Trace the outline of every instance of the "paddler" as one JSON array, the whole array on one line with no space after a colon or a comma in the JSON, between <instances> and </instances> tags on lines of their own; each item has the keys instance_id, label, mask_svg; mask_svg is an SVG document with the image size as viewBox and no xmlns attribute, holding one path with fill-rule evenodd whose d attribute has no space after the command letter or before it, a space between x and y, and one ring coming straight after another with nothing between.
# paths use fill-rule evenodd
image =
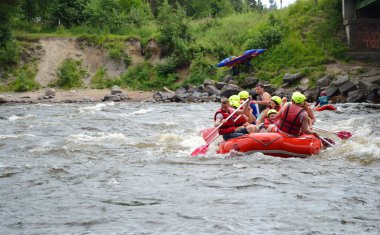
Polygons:
<instances>
[{"instance_id":1,"label":"paddler","mask_svg":"<svg viewBox=\"0 0 380 235\"><path fill-rule=\"evenodd\" d=\"M218 130L220 135L222 135L224 140L227 140L231 138L235 138L249 133L254 131L254 126L250 125L238 127L235 126L234 119L235 119L240 115L244 115L244 114L247 110L249 106L249 102L247 102L244 106L242 110L238 110L235 114L234 116L227 120L228 116L235 111L229 104L229 99L225 98L221 98L221 106L216 112L214 116L215 126L216 127L223 123L223 124Z\"/></svg>"},{"instance_id":2,"label":"paddler","mask_svg":"<svg viewBox=\"0 0 380 235\"><path fill-rule=\"evenodd\" d=\"M306 97L299 92L294 92L292 96L292 102L287 104L276 114L274 118L280 118L275 124L279 132L285 133L294 136L298 136L303 133L308 134L312 134L319 138L318 134L310 128L309 117L308 112L304 108ZM269 128L272 128L272 125L269 125Z\"/></svg>"}]
</instances>

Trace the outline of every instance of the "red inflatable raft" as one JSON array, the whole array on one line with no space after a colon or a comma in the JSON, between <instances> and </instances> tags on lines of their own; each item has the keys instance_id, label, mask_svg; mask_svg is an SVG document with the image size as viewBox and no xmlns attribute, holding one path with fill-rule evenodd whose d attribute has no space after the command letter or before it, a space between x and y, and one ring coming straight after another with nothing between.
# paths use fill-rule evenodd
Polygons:
<instances>
[{"instance_id":1,"label":"red inflatable raft","mask_svg":"<svg viewBox=\"0 0 380 235\"><path fill-rule=\"evenodd\" d=\"M313 109L316 111L332 110L335 111L336 109L336 107L331 104L326 104L328 105L324 105L320 107Z\"/></svg>"},{"instance_id":2,"label":"red inflatable raft","mask_svg":"<svg viewBox=\"0 0 380 235\"><path fill-rule=\"evenodd\" d=\"M305 134L298 137L290 137L285 134L275 133L255 133L253 134L249 134L220 143L217 150L217 153L224 154L228 153L232 150L248 153L260 152L267 155L278 157L302 157L300 158L308 157L312 155L317 155L323 147L321 140L317 138L313 135L309 135Z\"/></svg>"}]
</instances>

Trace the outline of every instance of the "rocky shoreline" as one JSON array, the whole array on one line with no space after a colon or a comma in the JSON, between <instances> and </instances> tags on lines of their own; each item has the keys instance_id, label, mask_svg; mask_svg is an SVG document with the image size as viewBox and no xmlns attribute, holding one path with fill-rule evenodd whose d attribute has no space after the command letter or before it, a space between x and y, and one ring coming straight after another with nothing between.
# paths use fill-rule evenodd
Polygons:
<instances>
[{"instance_id":1,"label":"rocky shoreline","mask_svg":"<svg viewBox=\"0 0 380 235\"><path fill-rule=\"evenodd\" d=\"M221 97L227 97L236 94L243 90L247 90L255 99L256 94L254 88L261 81L257 78L253 77L248 77L239 82L235 80L233 76L228 75L221 81L205 80L203 84L198 86L189 85L178 89L174 91L164 88L165 91L152 92L140 91L133 91L115 86L110 89L84 89L65 91L67 90L57 90L50 88L43 90L28 92L14 92L0 93L0 103L65 103L98 102L110 101L119 102L138 102L142 101L149 102L183 102L187 103L198 102L218 102ZM339 70L335 73L330 73L322 77L316 81L314 86L310 86L311 82L309 78L305 77L300 73L290 74L286 74L283 78L283 85L277 89L269 84L264 83L266 91L273 95L290 98L292 93L297 90L303 92L307 97L309 102L314 102L317 98L321 90L325 90L332 103L356 103L363 102L380 104L380 67L364 67L356 66L345 70Z\"/></svg>"},{"instance_id":2,"label":"rocky shoreline","mask_svg":"<svg viewBox=\"0 0 380 235\"><path fill-rule=\"evenodd\" d=\"M325 90L332 103L359 103L363 102L372 103L380 103L380 67L363 67L357 66L345 71L340 71L337 73L331 73L322 77L316 81L316 85L311 87L309 78L305 77L300 73L292 74L284 74L282 87L277 88L273 87L269 84L264 83L265 89L268 93L282 97L286 97L289 99L294 91L299 91L306 95L309 102L313 102L318 98L320 91ZM256 94L254 88L261 81L257 78L253 77L246 77L243 82L238 82L231 75L227 75L222 81L218 82L211 80L206 80L201 86L187 86L180 88L175 91L166 90L165 92L157 92L153 94L154 100L158 102L198 102L219 101L221 97L227 97L237 94L242 90L246 90L255 98Z\"/></svg>"}]
</instances>

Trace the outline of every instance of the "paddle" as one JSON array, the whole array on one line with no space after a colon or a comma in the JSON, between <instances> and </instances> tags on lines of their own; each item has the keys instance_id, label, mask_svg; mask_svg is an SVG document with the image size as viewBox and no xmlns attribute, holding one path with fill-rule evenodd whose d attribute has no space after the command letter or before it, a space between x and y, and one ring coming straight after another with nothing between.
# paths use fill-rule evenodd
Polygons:
<instances>
[{"instance_id":1,"label":"paddle","mask_svg":"<svg viewBox=\"0 0 380 235\"><path fill-rule=\"evenodd\" d=\"M213 140L215 136L219 136L219 133L217 131L223 124L222 122L219 126L202 130L201 131L202 136L205 141L207 144L212 143L209 141L213 141ZM228 120L242 107L246 104L249 99L248 99L240 105L235 111L228 116L226 120ZM236 118L235 121L237 120Z\"/></svg>"},{"instance_id":2,"label":"paddle","mask_svg":"<svg viewBox=\"0 0 380 235\"><path fill-rule=\"evenodd\" d=\"M341 139L349 139L353 134L351 132L345 131L333 132L316 127L313 127L314 129L326 132L327 133L335 134L336 135Z\"/></svg>"},{"instance_id":3,"label":"paddle","mask_svg":"<svg viewBox=\"0 0 380 235\"><path fill-rule=\"evenodd\" d=\"M207 151L209 146L219 135L218 131L217 130L224 124L222 123L216 127L203 130L202 132L202 136L207 144L199 147L192 152L191 155L192 156L196 156L200 154L205 154ZM245 101L226 118L226 120L228 120L242 107L249 101L251 100L249 99L248 99Z\"/></svg>"},{"instance_id":4,"label":"paddle","mask_svg":"<svg viewBox=\"0 0 380 235\"><path fill-rule=\"evenodd\" d=\"M320 140L326 144L328 145L326 146L333 147L333 143L331 143L324 138L323 137L319 137Z\"/></svg>"}]
</instances>

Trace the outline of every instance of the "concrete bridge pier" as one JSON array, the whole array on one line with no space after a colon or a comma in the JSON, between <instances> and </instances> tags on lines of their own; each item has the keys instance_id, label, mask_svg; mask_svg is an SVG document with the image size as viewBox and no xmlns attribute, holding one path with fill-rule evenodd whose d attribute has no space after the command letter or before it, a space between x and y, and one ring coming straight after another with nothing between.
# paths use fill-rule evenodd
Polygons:
<instances>
[{"instance_id":1,"label":"concrete bridge pier","mask_svg":"<svg viewBox=\"0 0 380 235\"><path fill-rule=\"evenodd\" d=\"M349 49L348 56L357 59L362 59L371 60L379 62L380 60L380 0L368 0L364 1L350 0L342 0L342 4L343 22L348 42Z\"/></svg>"}]
</instances>

